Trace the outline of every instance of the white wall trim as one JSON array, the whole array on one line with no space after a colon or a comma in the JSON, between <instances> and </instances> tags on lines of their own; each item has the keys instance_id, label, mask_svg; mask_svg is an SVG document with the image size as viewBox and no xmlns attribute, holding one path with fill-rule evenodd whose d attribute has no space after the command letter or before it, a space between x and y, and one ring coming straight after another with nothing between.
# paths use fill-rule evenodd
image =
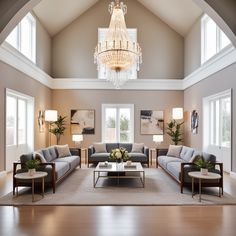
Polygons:
<instances>
[{"instance_id":1,"label":"white wall trim","mask_svg":"<svg viewBox=\"0 0 236 236\"><path fill-rule=\"evenodd\" d=\"M230 176L236 179L236 172L232 172L231 170L230 175Z\"/></svg>"},{"instance_id":2,"label":"white wall trim","mask_svg":"<svg viewBox=\"0 0 236 236\"><path fill-rule=\"evenodd\" d=\"M5 41L0 47L0 60L22 72L27 75L46 86L52 89L78 89L115 90L114 86L109 82L105 80L101 80L96 78L92 79L74 78L53 78L39 68L33 63L28 59L7 43ZM144 79L130 80L120 89L125 90L184 90L205 79L211 75L235 63L236 61L236 50L231 44L231 47L228 47L219 54L209 60L191 74L183 79Z\"/></svg>"},{"instance_id":3,"label":"white wall trim","mask_svg":"<svg viewBox=\"0 0 236 236\"><path fill-rule=\"evenodd\" d=\"M0 60L7 64L24 73L39 82L50 88L52 87L53 80L52 79L49 75L39 68L32 62L22 54L19 52L13 47L6 42L4 42L0 47Z\"/></svg>"},{"instance_id":4,"label":"white wall trim","mask_svg":"<svg viewBox=\"0 0 236 236\"><path fill-rule=\"evenodd\" d=\"M183 79L183 88L184 90L201 81L212 75L217 72L227 67L236 62L236 50L231 44L231 47L228 47L220 53L206 62L192 73Z\"/></svg>"},{"instance_id":5,"label":"white wall trim","mask_svg":"<svg viewBox=\"0 0 236 236\"><path fill-rule=\"evenodd\" d=\"M123 90L183 90L182 84L182 80L162 79L138 79L136 80L130 80L125 83L121 88ZM53 82L53 89L86 89L107 90L113 90L115 89L114 85L109 82L105 80L97 79L78 79L76 78L72 79L68 79L64 78L66 79L54 79Z\"/></svg>"}]
</instances>

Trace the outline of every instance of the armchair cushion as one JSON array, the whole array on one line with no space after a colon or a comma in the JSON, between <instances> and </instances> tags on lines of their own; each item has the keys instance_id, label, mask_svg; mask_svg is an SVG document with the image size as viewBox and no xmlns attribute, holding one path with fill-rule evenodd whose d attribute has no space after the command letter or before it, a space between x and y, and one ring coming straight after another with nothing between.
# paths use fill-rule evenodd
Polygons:
<instances>
[{"instance_id":1,"label":"armchair cushion","mask_svg":"<svg viewBox=\"0 0 236 236\"><path fill-rule=\"evenodd\" d=\"M143 153L144 145L144 143L134 143L132 146L131 154L132 153Z\"/></svg>"}]
</instances>

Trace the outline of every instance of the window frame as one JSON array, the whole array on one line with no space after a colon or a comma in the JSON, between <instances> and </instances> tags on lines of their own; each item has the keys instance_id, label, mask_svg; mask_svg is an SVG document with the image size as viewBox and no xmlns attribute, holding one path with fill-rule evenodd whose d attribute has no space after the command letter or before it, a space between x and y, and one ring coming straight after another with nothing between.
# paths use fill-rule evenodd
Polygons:
<instances>
[{"instance_id":1,"label":"window frame","mask_svg":"<svg viewBox=\"0 0 236 236\"><path fill-rule=\"evenodd\" d=\"M102 104L102 121L101 119L102 127L102 142L107 143L107 142L105 139L106 126L105 123L106 116L105 112L106 108L115 108L117 111L123 108L129 108L130 110L130 138L129 142L132 143L134 142L134 104ZM120 125L119 112L117 112L116 116L117 120L118 128L117 126L116 137L116 142L120 143ZM125 141L124 143L126 143Z\"/></svg>"},{"instance_id":2,"label":"window frame","mask_svg":"<svg viewBox=\"0 0 236 236\"><path fill-rule=\"evenodd\" d=\"M201 19L201 65L202 65L216 57L217 57L222 53L223 53L233 46L231 42L227 45L223 47L222 46L222 34L220 33L224 33L216 23L206 14L204 14ZM206 59L206 26L209 20L212 20L216 25L216 36L215 34L216 40L216 53L210 57L211 58ZM227 35L226 36L228 39ZM230 42L230 39L229 40Z\"/></svg>"},{"instance_id":3,"label":"window frame","mask_svg":"<svg viewBox=\"0 0 236 236\"><path fill-rule=\"evenodd\" d=\"M5 41L6 43L15 49L19 52L25 57L31 61L35 64L36 64L36 18L29 12L18 24L12 31L8 36ZM30 56L28 56L22 52L23 43L22 40L22 20L26 18L30 25ZM16 48L14 44L13 46L7 39L15 29L16 31Z\"/></svg>"}]
</instances>

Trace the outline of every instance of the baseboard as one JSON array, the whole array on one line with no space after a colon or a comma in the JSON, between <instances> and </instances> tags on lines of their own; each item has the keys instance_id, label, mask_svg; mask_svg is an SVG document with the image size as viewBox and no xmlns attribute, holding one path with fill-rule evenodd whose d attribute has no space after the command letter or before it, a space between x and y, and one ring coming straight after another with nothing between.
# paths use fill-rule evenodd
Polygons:
<instances>
[{"instance_id":1,"label":"baseboard","mask_svg":"<svg viewBox=\"0 0 236 236\"><path fill-rule=\"evenodd\" d=\"M230 176L236 179L236 172L230 172Z\"/></svg>"},{"instance_id":2,"label":"baseboard","mask_svg":"<svg viewBox=\"0 0 236 236\"><path fill-rule=\"evenodd\" d=\"M0 171L0 177L6 176L7 174L7 172L5 171Z\"/></svg>"}]
</instances>

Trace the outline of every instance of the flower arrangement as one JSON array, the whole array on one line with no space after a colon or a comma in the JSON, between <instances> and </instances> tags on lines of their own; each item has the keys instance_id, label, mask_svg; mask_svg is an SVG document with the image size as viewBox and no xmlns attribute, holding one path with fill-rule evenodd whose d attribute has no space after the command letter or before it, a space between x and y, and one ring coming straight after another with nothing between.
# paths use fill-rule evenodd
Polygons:
<instances>
[{"instance_id":1,"label":"flower arrangement","mask_svg":"<svg viewBox=\"0 0 236 236\"><path fill-rule=\"evenodd\" d=\"M113 160L117 162L120 162L125 161L129 159L128 152L126 149L121 147L121 148L112 149L111 153L110 154L109 159Z\"/></svg>"}]
</instances>

